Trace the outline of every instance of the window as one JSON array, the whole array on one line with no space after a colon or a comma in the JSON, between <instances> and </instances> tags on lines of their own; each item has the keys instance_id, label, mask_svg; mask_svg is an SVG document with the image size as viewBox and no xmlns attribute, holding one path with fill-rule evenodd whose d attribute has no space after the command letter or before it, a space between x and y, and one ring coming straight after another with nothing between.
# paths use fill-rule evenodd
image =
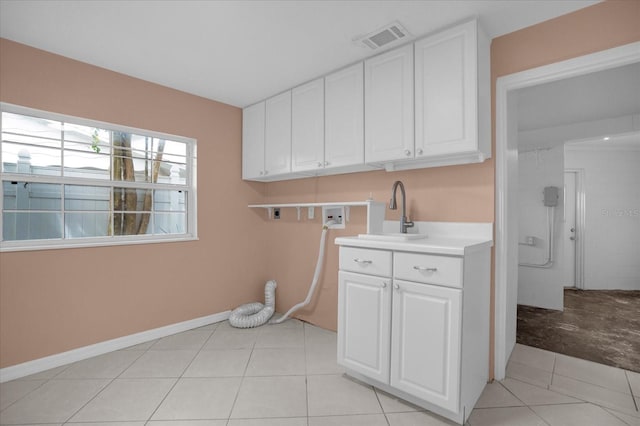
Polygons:
<instances>
[{"instance_id":1,"label":"window","mask_svg":"<svg viewBox=\"0 0 640 426\"><path fill-rule=\"evenodd\" d=\"M185 240L196 239L195 140L71 117L1 103L1 121L2 137L0 146L1 178L0 196L1 208L0 247L3 251Z\"/></svg>"}]
</instances>

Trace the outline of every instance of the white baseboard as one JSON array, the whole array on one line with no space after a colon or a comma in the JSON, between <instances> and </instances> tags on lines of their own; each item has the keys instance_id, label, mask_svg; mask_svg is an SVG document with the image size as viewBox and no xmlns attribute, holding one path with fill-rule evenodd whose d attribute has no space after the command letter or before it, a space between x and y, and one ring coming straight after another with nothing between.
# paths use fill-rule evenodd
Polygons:
<instances>
[{"instance_id":1,"label":"white baseboard","mask_svg":"<svg viewBox=\"0 0 640 426\"><path fill-rule=\"evenodd\" d=\"M0 383L16 379L89 358L145 342L222 321L229 319L230 310L214 314L141 332L102 342L79 348L0 369Z\"/></svg>"}]
</instances>

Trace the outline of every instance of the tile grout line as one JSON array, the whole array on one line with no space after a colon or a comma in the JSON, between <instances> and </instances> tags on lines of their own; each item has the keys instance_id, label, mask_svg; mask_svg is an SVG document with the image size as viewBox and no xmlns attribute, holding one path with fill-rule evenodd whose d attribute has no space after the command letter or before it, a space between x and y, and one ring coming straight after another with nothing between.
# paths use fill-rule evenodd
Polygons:
<instances>
[{"instance_id":1,"label":"tile grout line","mask_svg":"<svg viewBox=\"0 0 640 426\"><path fill-rule=\"evenodd\" d=\"M533 413L534 417L535 416L542 421L547 425L550 426L554 426L547 422L547 420L543 418L534 411L531 407L527 405L526 407L529 411Z\"/></svg>"},{"instance_id":2,"label":"tile grout line","mask_svg":"<svg viewBox=\"0 0 640 426\"><path fill-rule=\"evenodd\" d=\"M551 381L548 386L547 384L547 389L550 390L550 387L553 383L557 364L557 354L554 354L553 360L552 373L551 377Z\"/></svg>"},{"instance_id":3,"label":"tile grout line","mask_svg":"<svg viewBox=\"0 0 640 426\"><path fill-rule=\"evenodd\" d=\"M516 395L505 385L504 386L503 382L499 381L499 385L503 388L510 394L523 404L523 406L527 406L528 408L528 404L527 404L523 401ZM486 390L486 385L485 388Z\"/></svg>"},{"instance_id":4,"label":"tile grout line","mask_svg":"<svg viewBox=\"0 0 640 426\"><path fill-rule=\"evenodd\" d=\"M35 387L35 388L28 392L24 395L11 403L7 406L3 408L0 412L4 411L11 407L11 406L15 404L37 390L38 389L42 387L46 384L53 379L42 379L43 381L40 385ZM24 380L22 381L26 381L28 380ZM9 382L8 382L6 383L11 383Z\"/></svg>"},{"instance_id":5,"label":"tile grout line","mask_svg":"<svg viewBox=\"0 0 640 426\"><path fill-rule=\"evenodd\" d=\"M626 377L632 401L633 401L636 411L639 411L638 402L637 404L635 396L633 390L633 389L630 382L630 378L628 373L626 370L622 370L624 371L625 378Z\"/></svg>"},{"instance_id":6,"label":"tile grout line","mask_svg":"<svg viewBox=\"0 0 640 426\"><path fill-rule=\"evenodd\" d=\"M304 387L306 395L305 399L307 404L307 416L306 420L307 426L309 426L309 372L307 368L307 325L303 321L302 326L302 339L304 346Z\"/></svg>"},{"instance_id":7,"label":"tile grout line","mask_svg":"<svg viewBox=\"0 0 640 426\"><path fill-rule=\"evenodd\" d=\"M257 341L257 336L256 337L255 341L251 344L249 357L245 366L244 370L240 379L240 383L230 410L227 419L227 426L231 421L231 417L235 407L238 400L239 394L242 388L246 375L249 366L254 355L255 346ZM263 331L258 331L257 335L259 335Z\"/></svg>"},{"instance_id":8,"label":"tile grout line","mask_svg":"<svg viewBox=\"0 0 640 426\"><path fill-rule=\"evenodd\" d=\"M118 374L113 378L104 386L91 398L77 410L69 416L66 420L62 422L62 425L68 424L70 420L86 407L90 403L94 400L108 388L117 379L140 358L149 351L149 350L153 345L153 343L150 347L143 351L139 351L142 353L137 357L126 367ZM67 368L59 373L56 377L61 374L69 368L70 368L72 364L69 364ZM116 351L112 351L111 354Z\"/></svg>"},{"instance_id":9,"label":"tile grout line","mask_svg":"<svg viewBox=\"0 0 640 426\"><path fill-rule=\"evenodd\" d=\"M382 413L388 426L390 426L390 421L387 415L389 413L386 413L383 407L378 394L375 387L371 387L374 389L372 389L380 406Z\"/></svg>"},{"instance_id":10,"label":"tile grout line","mask_svg":"<svg viewBox=\"0 0 640 426\"><path fill-rule=\"evenodd\" d=\"M205 340L189 363L185 367L180 375L176 379L172 386L160 401L154 410L150 414L145 422L145 426L149 423L162 404L165 402L168 396L174 389L179 381L183 378L185 373L200 353L208 340L212 337L214 332L219 328L217 327L210 333L209 337ZM149 351L156 344L163 339L159 339L147 350ZM186 331L192 331L191 329Z\"/></svg>"}]
</instances>

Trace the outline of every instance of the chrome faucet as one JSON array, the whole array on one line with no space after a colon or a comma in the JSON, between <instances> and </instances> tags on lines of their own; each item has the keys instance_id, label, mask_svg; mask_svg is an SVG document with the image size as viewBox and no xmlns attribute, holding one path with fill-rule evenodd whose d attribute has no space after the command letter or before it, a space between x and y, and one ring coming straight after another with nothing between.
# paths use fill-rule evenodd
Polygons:
<instances>
[{"instance_id":1,"label":"chrome faucet","mask_svg":"<svg viewBox=\"0 0 640 426\"><path fill-rule=\"evenodd\" d=\"M406 216L406 196L404 186L401 181L397 181L393 184L392 191L392 196L388 207L392 210L397 210L396 192L398 187L400 187L402 199L402 215L400 221L400 233L407 233L407 228L413 227L414 223L408 220Z\"/></svg>"}]
</instances>

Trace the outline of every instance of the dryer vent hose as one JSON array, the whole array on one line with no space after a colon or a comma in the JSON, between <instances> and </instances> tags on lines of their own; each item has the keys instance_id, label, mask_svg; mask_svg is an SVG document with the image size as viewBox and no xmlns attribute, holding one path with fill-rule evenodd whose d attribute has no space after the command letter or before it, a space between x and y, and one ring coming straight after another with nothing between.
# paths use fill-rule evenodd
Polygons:
<instances>
[{"instance_id":1,"label":"dryer vent hose","mask_svg":"<svg viewBox=\"0 0 640 426\"><path fill-rule=\"evenodd\" d=\"M229 318L230 325L237 328L253 328L265 324L273 315L275 311L275 291L277 284L275 280L269 280L265 286L265 304L259 303L259 302L244 304L233 310Z\"/></svg>"},{"instance_id":2,"label":"dryer vent hose","mask_svg":"<svg viewBox=\"0 0 640 426\"><path fill-rule=\"evenodd\" d=\"M312 282L305 300L295 305L281 317L276 320L272 320L269 324L277 324L281 323L287 319L296 311L306 306L310 303L318 282L321 271L324 258L326 234L330 226L331 225L337 223L333 220L328 220L323 226L320 242L319 253Z\"/></svg>"}]
</instances>

